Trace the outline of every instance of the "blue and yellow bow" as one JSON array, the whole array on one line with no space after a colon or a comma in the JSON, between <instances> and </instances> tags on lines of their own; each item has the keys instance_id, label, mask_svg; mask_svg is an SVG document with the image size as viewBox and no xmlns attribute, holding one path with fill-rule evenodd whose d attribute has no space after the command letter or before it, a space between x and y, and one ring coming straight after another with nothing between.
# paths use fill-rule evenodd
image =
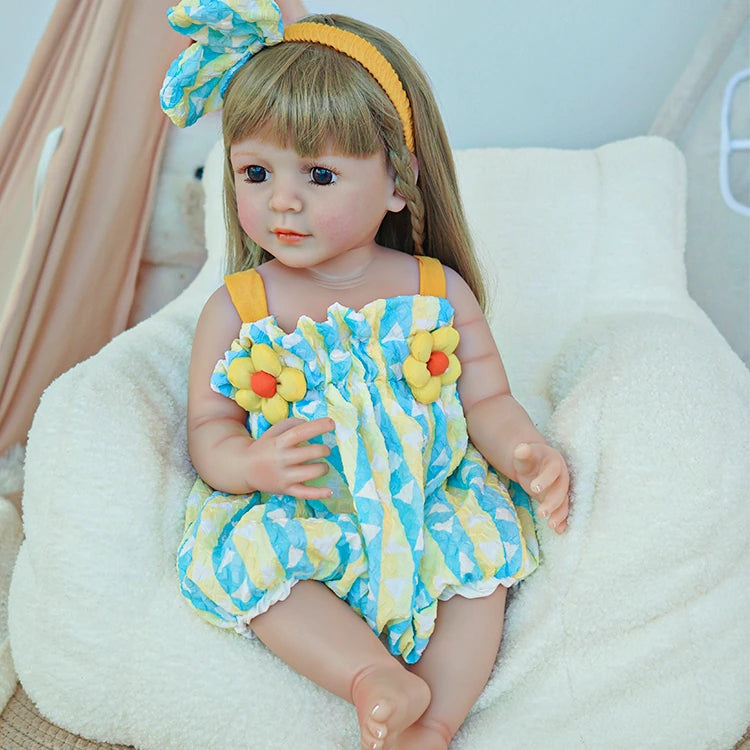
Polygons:
<instances>
[{"instance_id":1,"label":"blue and yellow bow","mask_svg":"<svg viewBox=\"0 0 750 750\"><path fill-rule=\"evenodd\" d=\"M225 91L236 70L263 48L283 41L283 27L280 9L273 0L182 0L167 12L168 21L175 30L193 39L194 43L184 50L170 66L161 89L161 106L170 119L181 128L191 125L204 114L221 108Z\"/></svg>"}]
</instances>

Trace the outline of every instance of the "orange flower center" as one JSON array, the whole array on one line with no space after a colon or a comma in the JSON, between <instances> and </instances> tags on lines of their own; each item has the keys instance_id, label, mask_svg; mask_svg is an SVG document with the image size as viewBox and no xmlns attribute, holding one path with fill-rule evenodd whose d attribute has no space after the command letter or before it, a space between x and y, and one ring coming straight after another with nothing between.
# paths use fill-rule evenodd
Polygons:
<instances>
[{"instance_id":1,"label":"orange flower center","mask_svg":"<svg viewBox=\"0 0 750 750\"><path fill-rule=\"evenodd\" d=\"M446 372L449 368L449 360L447 355L441 351L433 351L430 356L426 364L427 369L432 376L437 376Z\"/></svg>"},{"instance_id":2,"label":"orange flower center","mask_svg":"<svg viewBox=\"0 0 750 750\"><path fill-rule=\"evenodd\" d=\"M257 371L251 375L251 388L257 395L263 398L271 398L276 394L277 386L277 382L275 377L267 372L263 371Z\"/></svg>"}]
</instances>

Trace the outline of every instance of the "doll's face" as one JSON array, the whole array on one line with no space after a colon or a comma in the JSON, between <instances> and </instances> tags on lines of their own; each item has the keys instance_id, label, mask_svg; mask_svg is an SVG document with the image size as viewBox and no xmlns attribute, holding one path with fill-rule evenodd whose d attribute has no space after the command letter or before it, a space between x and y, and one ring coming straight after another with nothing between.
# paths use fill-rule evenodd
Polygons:
<instances>
[{"instance_id":1,"label":"doll's face","mask_svg":"<svg viewBox=\"0 0 750 750\"><path fill-rule=\"evenodd\" d=\"M393 175L382 152L365 157L346 156L330 151L316 157L302 157L294 150L254 136L233 144L229 153L235 178L238 214L241 225L249 237L287 267L330 269L350 250L375 246L374 239L383 218L388 211L400 211L405 205L404 199L396 193Z\"/></svg>"}]
</instances>

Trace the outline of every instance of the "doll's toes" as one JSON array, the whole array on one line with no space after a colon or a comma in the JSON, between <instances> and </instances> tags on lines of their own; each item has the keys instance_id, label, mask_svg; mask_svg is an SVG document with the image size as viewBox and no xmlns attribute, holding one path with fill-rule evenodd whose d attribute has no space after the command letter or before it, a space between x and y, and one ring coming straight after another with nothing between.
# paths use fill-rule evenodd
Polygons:
<instances>
[{"instance_id":1,"label":"doll's toes","mask_svg":"<svg viewBox=\"0 0 750 750\"><path fill-rule=\"evenodd\" d=\"M363 750L389 750L397 739L399 734L419 718L429 704L430 694L427 684L420 678L409 672L399 665L394 664L391 668L369 670L357 683L353 692L353 699L358 715Z\"/></svg>"}]
</instances>

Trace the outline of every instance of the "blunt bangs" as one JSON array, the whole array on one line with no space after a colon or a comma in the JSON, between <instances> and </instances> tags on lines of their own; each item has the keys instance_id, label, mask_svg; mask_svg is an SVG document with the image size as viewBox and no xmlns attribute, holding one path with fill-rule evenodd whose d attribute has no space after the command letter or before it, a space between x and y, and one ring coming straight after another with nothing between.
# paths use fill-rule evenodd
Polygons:
<instances>
[{"instance_id":1,"label":"blunt bangs","mask_svg":"<svg viewBox=\"0 0 750 750\"><path fill-rule=\"evenodd\" d=\"M302 156L316 156L331 148L347 156L368 156L386 148L382 132L387 120L392 127L395 109L379 86L357 62L340 53L318 44L294 42L280 44L262 51L238 72L228 88L223 115L224 140L227 147L240 140L261 134L284 148L292 148Z\"/></svg>"}]
</instances>

